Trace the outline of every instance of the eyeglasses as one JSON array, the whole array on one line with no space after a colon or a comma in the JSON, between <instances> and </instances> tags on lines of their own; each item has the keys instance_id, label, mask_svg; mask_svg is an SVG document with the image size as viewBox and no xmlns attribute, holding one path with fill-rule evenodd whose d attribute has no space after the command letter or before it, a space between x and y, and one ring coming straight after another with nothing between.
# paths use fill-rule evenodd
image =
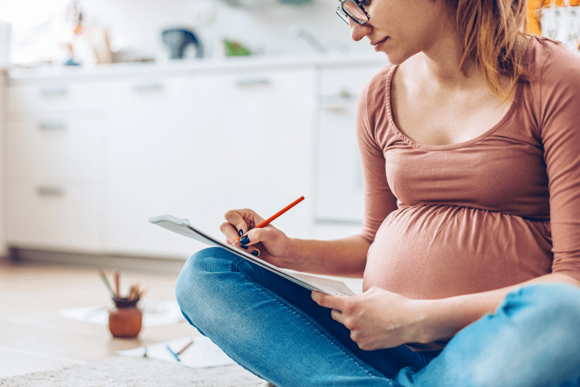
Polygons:
<instances>
[{"instance_id":1,"label":"eyeglasses","mask_svg":"<svg viewBox=\"0 0 580 387\"><path fill-rule=\"evenodd\" d=\"M370 20L370 16L367 13L362 6L362 2L358 2L355 0L346 0L341 2L340 6L336 8L336 13L349 25L349 18L353 20L357 23L361 25L365 24Z\"/></svg>"}]
</instances>

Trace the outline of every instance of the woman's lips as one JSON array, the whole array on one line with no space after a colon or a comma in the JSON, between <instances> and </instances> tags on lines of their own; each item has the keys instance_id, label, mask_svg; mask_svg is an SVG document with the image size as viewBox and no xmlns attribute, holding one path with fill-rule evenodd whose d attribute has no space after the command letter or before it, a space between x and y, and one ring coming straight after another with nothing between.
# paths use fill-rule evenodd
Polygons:
<instances>
[{"instance_id":1,"label":"woman's lips","mask_svg":"<svg viewBox=\"0 0 580 387\"><path fill-rule=\"evenodd\" d=\"M388 37L380 41L375 44L373 44L374 48L374 49L376 52L380 51L381 48L384 42L385 42L390 38Z\"/></svg>"}]
</instances>

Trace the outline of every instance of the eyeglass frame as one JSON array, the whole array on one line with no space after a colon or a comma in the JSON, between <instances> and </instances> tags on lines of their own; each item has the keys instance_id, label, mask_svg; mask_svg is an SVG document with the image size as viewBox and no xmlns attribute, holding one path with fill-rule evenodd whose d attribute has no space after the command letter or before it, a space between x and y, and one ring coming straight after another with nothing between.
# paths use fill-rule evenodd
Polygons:
<instances>
[{"instance_id":1,"label":"eyeglass frame","mask_svg":"<svg viewBox=\"0 0 580 387\"><path fill-rule=\"evenodd\" d=\"M366 11L363 6L363 2L364 3L368 1L361 1L361 2L354 0L343 0L345 1L341 1L340 5L337 7L336 12L342 20L349 24L349 22L343 18L343 16L338 12L341 11L348 17L360 25L364 25L370 21L370 16ZM367 19L366 21L362 23L357 20L346 12L343 5L349 1L353 2L365 15Z\"/></svg>"}]
</instances>

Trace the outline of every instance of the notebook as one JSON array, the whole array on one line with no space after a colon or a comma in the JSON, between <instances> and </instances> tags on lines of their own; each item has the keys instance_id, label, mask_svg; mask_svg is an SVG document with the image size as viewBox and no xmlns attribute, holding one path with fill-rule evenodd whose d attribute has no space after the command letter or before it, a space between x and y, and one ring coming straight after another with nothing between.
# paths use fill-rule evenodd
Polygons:
<instances>
[{"instance_id":1,"label":"notebook","mask_svg":"<svg viewBox=\"0 0 580 387\"><path fill-rule=\"evenodd\" d=\"M187 219L183 219L168 215L163 215L155 217L150 217L149 222L156 225L179 234L199 241L209 246L222 248L251 262L282 277L310 290L316 290L330 295L339 296L353 296L354 292L349 288L343 282L325 278L315 275L302 273L280 268L248 253L233 247L213 237L197 228L192 226Z\"/></svg>"}]
</instances>

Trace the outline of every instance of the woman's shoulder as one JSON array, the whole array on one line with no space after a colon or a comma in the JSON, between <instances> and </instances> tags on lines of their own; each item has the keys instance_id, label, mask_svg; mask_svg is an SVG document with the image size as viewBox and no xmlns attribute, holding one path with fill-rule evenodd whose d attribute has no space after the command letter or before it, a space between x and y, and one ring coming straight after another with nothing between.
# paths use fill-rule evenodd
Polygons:
<instances>
[{"instance_id":1,"label":"woman's shoulder","mask_svg":"<svg viewBox=\"0 0 580 387\"><path fill-rule=\"evenodd\" d=\"M385 91L385 88L388 87L388 83L393 74L396 67L395 65L389 64L377 72L370 80L364 88L370 92Z\"/></svg>"},{"instance_id":2,"label":"woman's shoulder","mask_svg":"<svg viewBox=\"0 0 580 387\"><path fill-rule=\"evenodd\" d=\"M389 115L387 111L390 107L389 95L390 93L390 84L396 65L387 65L376 73L365 86L359 95L358 104L358 113L359 121L366 125L359 125L359 134L363 134L370 139L367 145L372 144L373 152L384 147L381 145L391 137L389 121Z\"/></svg>"},{"instance_id":3,"label":"woman's shoulder","mask_svg":"<svg viewBox=\"0 0 580 387\"><path fill-rule=\"evenodd\" d=\"M580 103L580 56L567 48L561 43L551 39L539 37L532 37L530 41L531 46L528 52L528 77L529 85L526 89L534 110L534 116L541 134L543 137L551 133L553 134L561 131L565 132L569 131L569 123L576 122L580 119L578 107Z\"/></svg>"},{"instance_id":4,"label":"woman's shoulder","mask_svg":"<svg viewBox=\"0 0 580 387\"><path fill-rule=\"evenodd\" d=\"M580 55L573 52L560 42L544 37L534 36L530 38L530 49L528 55L528 75L531 83L540 83L543 92L548 91L556 86L567 89L576 89L580 84Z\"/></svg>"},{"instance_id":5,"label":"woman's shoulder","mask_svg":"<svg viewBox=\"0 0 580 387\"><path fill-rule=\"evenodd\" d=\"M396 66L389 64L377 72L363 88L361 93L362 99L370 112L376 112L377 108L385 107L386 98L388 98L388 91L393 73Z\"/></svg>"}]
</instances>

